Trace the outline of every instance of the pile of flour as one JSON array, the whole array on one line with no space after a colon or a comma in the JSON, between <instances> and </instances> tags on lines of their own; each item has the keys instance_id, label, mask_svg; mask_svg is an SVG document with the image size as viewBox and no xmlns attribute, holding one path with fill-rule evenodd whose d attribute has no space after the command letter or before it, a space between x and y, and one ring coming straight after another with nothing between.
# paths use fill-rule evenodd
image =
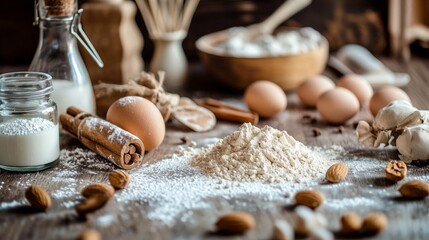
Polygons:
<instances>
[{"instance_id":1,"label":"pile of flour","mask_svg":"<svg viewBox=\"0 0 429 240\"><path fill-rule=\"evenodd\" d=\"M207 175L228 180L245 182L250 181L261 181L270 183L275 182L300 182L323 176L332 163L329 155L322 152L317 152L310 149L300 142L296 140L285 131L281 131L268 126L259 129L249 123L245 123L236 131L212 146L204 149L193 158L191 165L199 169Z\"/></svg>"}]
</instances>

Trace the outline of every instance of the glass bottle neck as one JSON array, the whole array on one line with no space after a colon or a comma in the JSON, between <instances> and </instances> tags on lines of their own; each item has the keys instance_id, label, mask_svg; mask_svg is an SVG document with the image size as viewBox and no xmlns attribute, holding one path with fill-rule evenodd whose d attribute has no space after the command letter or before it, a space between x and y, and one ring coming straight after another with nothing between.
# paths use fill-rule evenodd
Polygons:
<instances>
[{"instance_id":1,"label":"glass bottle neck","mask_svg":"<svg viewBox=\"0 0 429 240\"><path fill-rule=\"evenodd\" d=\"M40 33L39 44L45 44L43 43L53 42L49 47L61 48L64 44L68 46L68 48L77 48L76 40L74 36L70 32L70 28L71 20L65 19L48 19L40 21L40 27ZM43 47L45 46L40 46Z\"/></svg>"},{"instance_id":2,"label":"glass bottle neck","mask_svg":"<svg viewBox=\"0 0 429 240\"><path fill-rule=\"evenodd\" d=\"M67 80L79 85L90 81L88 73L80 55L76 38L70 31L72 18L55 18L53 17L41 20L39 24L40 32L39 44L29 69L31 71L43 72L51 75L56 80Z\"/></svg>"}]
</instances>

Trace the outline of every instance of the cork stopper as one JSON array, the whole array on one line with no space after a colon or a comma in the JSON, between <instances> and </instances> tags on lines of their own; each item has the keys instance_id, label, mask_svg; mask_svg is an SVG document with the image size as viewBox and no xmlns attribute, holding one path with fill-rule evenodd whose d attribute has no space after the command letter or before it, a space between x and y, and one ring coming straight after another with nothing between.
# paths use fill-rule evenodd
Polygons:
<instances>
[{"instance_id":1,"label":"cork stopper","mask_svg":"<svg viewBox=\"0 0 429 240\"><path fill-rule=\"evenodd\" d=\"M77 0L41 0L40 3L40 11L44 17L53 17L72 16L77 9Z\"/></svg>"}]
</instances>

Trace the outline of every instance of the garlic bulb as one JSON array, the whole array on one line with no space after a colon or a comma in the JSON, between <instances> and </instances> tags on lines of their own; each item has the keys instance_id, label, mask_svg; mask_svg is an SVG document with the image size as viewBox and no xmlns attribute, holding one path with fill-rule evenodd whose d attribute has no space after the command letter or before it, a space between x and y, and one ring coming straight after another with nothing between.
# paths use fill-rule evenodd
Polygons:
<instances>
[{"instance_id":1,"label":"garlic bulb","mask_svg":"<svg viewBox=\"0 0 429 240\"><path fill-rule=\"evenodd\" d=\"M404 130L402 134L398 136L396 140L396 144L397 148L401 155L398 157L405 162L409 162L415 160L429 160L429 124L421 124L413 126L404 128Z\"/></svg>"},{"instance_id":2,"label":"garlic bulb","mask_svg":"<svg viewBox=\"0 0 429 240\"><path fill-rule=\"evenodd\" d=\"M425 111L419 110L412 106L408 101L401 100L397 100L390 103L380 110L376 116L372 125L364 121L360 121L357 127L356 132L359 142L360 142L367 146L377 147L381 145L389 145L396 146L400 154L399 156L403 161L408 162L415 160L429 160L429 111Z\"/></svg>"}]
</instances>

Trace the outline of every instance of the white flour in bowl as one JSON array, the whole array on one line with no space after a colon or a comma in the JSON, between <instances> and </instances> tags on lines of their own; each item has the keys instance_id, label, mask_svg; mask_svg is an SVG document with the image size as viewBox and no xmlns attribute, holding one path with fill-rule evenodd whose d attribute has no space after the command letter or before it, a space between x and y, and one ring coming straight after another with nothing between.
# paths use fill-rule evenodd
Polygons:
<instances>
[{"instance_id":1,"label":"white flour in bowl","mask_svg":"<svg viewBox=\"0 0 429 240\"><path fill-rule=\"evenodd\" d=\"M227 40L216 46L216 50L221 54L225 54L236 57L262 57L286 55L305 53L318 48L321 43L323 38L321 34L312 28L308 27L290 31L281 32L274 36L272 35L262 35L252 40L247 39L245 36L246 28L242 27L234 27L227 30L228 36Z\"/></svg>"}]
</instances>

